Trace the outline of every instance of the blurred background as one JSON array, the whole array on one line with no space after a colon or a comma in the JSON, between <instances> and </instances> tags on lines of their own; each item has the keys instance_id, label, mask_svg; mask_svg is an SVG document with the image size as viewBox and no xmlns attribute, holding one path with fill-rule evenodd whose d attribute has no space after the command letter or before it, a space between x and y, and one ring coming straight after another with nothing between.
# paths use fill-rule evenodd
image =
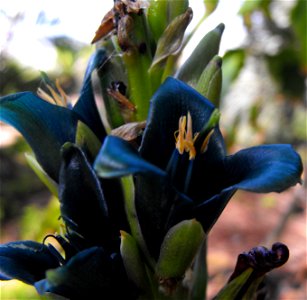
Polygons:
<instances>
[{"instance_id":1,"label":"blurred background","mask_svg":"<svg viewBox=\"0 0 307 300\"><path fill-rule=\"evenodd\" d=\"M229 153L233 153L239 149L263 143L291 143L300 154L305 167L307 162L306 128L307 112L306 92L307 54L306 44L307 0L238 0L234 1L220 0L193 0L189 2L195 14L187 32L191 31L206 13L206 18L184 51L181 61L185 59L204 35L223 21L226 25L219 54L223 57L223 87L221 101L221 127L225 137ZM88 59L95 49L90 43L104 15L114 5L112 0L63 1L57 0L2 0L0 8L0 96L27 90L35 92L41 83L41 71L45 71L52 80L59 79L72 100L77 98ZM245 192L238 192L229 204L210 234L208 259L210 280L208 293L211 297L224 285L232 271L238 254L258 245L271 246L276 240L285 243L290 249L290 258L288 264L269 274L268 283L272 299L307 300L306 231L306 188L303 180L303 185L294 187L281 194L252 194ZM46 235L62 231L59 222L59 206L26 163L24 153L31 151L18 132L11 127L0 123L0 203L1 243L22 239L31 239L41 242ZM16 281L1 282L1 299L39 299L34 289Z\"/></svg>"}]
</instances>

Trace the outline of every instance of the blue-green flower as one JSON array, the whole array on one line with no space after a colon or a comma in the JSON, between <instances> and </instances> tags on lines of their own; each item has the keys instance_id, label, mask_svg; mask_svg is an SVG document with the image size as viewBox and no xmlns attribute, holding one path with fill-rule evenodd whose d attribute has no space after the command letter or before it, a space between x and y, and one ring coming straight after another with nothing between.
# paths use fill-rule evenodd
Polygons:
<instances>
[{"instance_id":1,"label":"blue-green flower","mask_svg":"<svg viewBox=\"0 0 307 300\"><path fill-rule=\"evenodd\" d=\"M28 284L34 285L41 294L52 293L74 299L78 297L85 297L94 296L101 292L105 295L112 295L116 292L120 296L123 291L131 290L133 296L133 288L127 278L119 252L120 239L119 234L120 229L128 230L121 200L121 191L113 180L104 182L99 180L82 150L72 143L66 143L62 148L61 152L62 160L59 173L59 193L61 216L65 224L66 230L64 236L56 235L47 236L47 240L43 243L28 241L9 242L0 246L0 280L18 279ZM62 251L57 250L48 242L52 237L61 245ZM124 290L115 290L118 284L123 286Z\"/></svg>"},{"instance_id":2,"label":"blue-green flower","mask_svg":"<svg viewBox=\"0 0 307 300\"><path fill-rule=\"evenodd\" d=\"M152 98L151 105L146 127L140 148L135 150L128 142L114 136L108 136L95 162L95 168L99 176L109 178L124 176L131 174L135 174L135 205L142 232L148 247L154 257L158 256L160 246L165 234L170 227L182 220L195 218L201 222L205 231L209 231L237 189L241 189L256 192L280 192L299 182L302 171L302 164L299 156L290 145L263 145L242 150L232 155L227 155L223 139L218 124L218 115L213 105L189 86L175 79L168 78Z\"/></svg>"},{"instance_id":3,"label":"blue-green flower","mask_svg":"<svg viewBox=\"0 0 307 300\"><path fill-rule=\"evenodd\" d=\"M91 76L93 71L101 66L106 59L105 51L100 48L91 58L85 74L83 84L78 101L72 108L59 105L60 103L54 99L54 104L48 102L31 92L23 92L6 96L0 98L0 120L10 124L20 131L33 150L38 161L49 176L57 182L59 173L60 161L60 149L65 142L75 142L76 130L78 121L85 123L97 136L102 141L106 134L99 115L95 102L92 86ZM57 92L62 95L60 87ZM49 86L54 95L55 91ZM57 98L56 94L53 98Z\"/></svg>"},{"instance_id":4,"label":"blue-green flower","mask_svg":"<svg viewBox=\"0 0 307 300\"><path fill-rule=\"evenodd\" d=\"M50 292L71 298L76 297L87 297L101 291L112 296L117 285L120 284L129 290L130 286L119 253L120 236L119 231L128 229L123 206L123 196L118 180L102 180L97 177L92 167L92 156L84 149L76 144L78 124L80 121L87 126L95 137L94 142L102 143L106 134L96 107L92 86L91 75L95 68L99 68L106 58L104 50L98 50L90 60L85 76L79 99L73 107L66 103L65 94L57 82L54 88L47 81L47 87L51 93L51 97L40 89L37 96L30 92L25 92L7 96L0 99L0 106L1 112L0 119L12 125L21 132L32 148L38 161L48 175L58 183L58 192L60 203L60 216L66 226L64 236L57 235L53 236L61 246L62 251L56 250L50 243L40 243L29 241L19 241L0 245L0 280L16 279L35 286L40 293ZM85 145L90 148L94 145Z\"/></svg>"}]
</instances>

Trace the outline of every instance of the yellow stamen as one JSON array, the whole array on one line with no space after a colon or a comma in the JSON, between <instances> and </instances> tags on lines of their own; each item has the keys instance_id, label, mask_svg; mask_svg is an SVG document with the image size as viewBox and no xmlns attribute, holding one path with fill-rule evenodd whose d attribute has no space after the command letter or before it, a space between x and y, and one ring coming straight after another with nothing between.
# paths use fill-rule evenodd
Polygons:
<instances>
[{"instance_id":1,"label":"yellow stamen","mask_svg":"<svg viewBox=\"0 0 307 300\"><path fill-rule=\"evenodd\" d=\"M48 84L46 84L46 86L51 95L50 95L42 89L40 88L38 88L37 93L39 97L46 101L56 105L61 106L67 107L68 101L68 97L61 86L58 79L57 79L55 83L58 91L56 91Z\"/></svg>"},{"instance_id":2,"label":"yellow stamen","mask_svg":"<svg viewBox=\"0 0 307 300\"><path fill-rule=\"evenodd\" d=\"M192 160L195 158L196 154L196 150L194 144L195 141L198 135L198 133L196 133L193 138L192 123L192 119L190 114L189 111L187 117L185 116L180 117L179 122L179 128L177 134L176 138L175 136L176 142L176 147L179 153L183 154L184 151L188 153L189 153L189 159Z\"/></svg>"},{"instance_id":3,"label":"yellow stamen","mask_svg":"<svg viewBox=\"0 0 307 300\"><path fill-rule=\"evenodd\" d=\"M52 104L55 104L55 100L48 94L42 89L40 88L38 88L37 93L40 98Z\"/></svg>"},{"instance_id":4,"label":"yellow stamen","mask_svg":"<svg viewBox=\"0 0 307 300\"><path fill-rule=\"evenodd\" d=\"M65 107L67 106L68 98L67 94L65 92L60 84L59 79L58 80L57 78L55 83L58 90L61 96L62 102Z\"/></svg>"},{"instance_id":5,"label":"yellow stamen","mask_svg":"<svg viewBox=\"0 0 307 300\"><path fill-rule=\"evenodd\" d=\"M203 153L207 151L207 150L210 138L212 135L214 131L214 128L212 129L211 130L206 137L203 142L200 150L202 154Z\"/></svg>"},{"instance_id":6,"label":"yellow stamen","mask_svg":"<svg viewBox=\"0 0 307 300\"><path fill-rule=\"evenodd\" d=\"M185 139L186 121L186 116L181 116L179 120L179 126L178 135L176 139L176 147L178 150L180 154L184 154L183 153L185 149Z\"/></svg>"},{"instance_id":7,"label":"yellow stamen","mask_svg":"<svg viewBox=\"0 0 307 300\"><path fill-rule=\"evenodd\" d=\"M62 101L60 97L56 92L51 86L47 84L46 86L50 92L54 100L57 105L62 106Z\"/></svg>"}]
</instances>

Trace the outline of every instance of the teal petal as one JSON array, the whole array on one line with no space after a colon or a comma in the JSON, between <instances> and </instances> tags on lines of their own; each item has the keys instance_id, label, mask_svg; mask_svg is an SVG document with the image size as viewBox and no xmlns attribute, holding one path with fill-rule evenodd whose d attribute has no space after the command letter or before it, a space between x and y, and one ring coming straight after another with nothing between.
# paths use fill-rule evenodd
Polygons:
<instances>
[{"instance_id":1,"label":"teal petal","mask_svg":"<svg viewBox=\"0 0 307 300\"><path fill-rule=\"evenodd\" d=\"M127 279L123 265L118 255L109 256L103 248L99 247L93 247L82 251L69 260L67 264L52 270L47 271L46 280L37 282L35 286L40 294L44 294L49 292L63 296L69 299L95 299L101 296L106 299L122 299L124 298L131 299L131 286Z\"/></svg>"},{"instance_id":2,"label":"teal petal","mask_svg":"<svg viewBox=\"0 0 307 300\"><path fill-rule=\"evenodd\" d=\"M94 164L94 167L98 175L104 178L109 178L126 176L132 174L137 174L141 173L149 176L152 175L165 176L164 172L155 166L145 160L141 158L139 154L135 148L127 142L117 137L113 136L108 136L105 141L98 155Z\"/></svg>"},{"instance_id":3,"label":"teal petal","mask_svg":"<svg viewBox=\"0 0 307 300\"><path fill-rule=\"evenodd\" d=\"M72 231L76 232L82 237L86 247L104 244L111 243L111 238L109 230L108 210L100 184L98 179L92 168L86 158L85 154L76 145L67 142L62 149L62 156L63 158L60 171L59 182L59 193L61 216L68 227L67 234L68 240Z\"/></svg>"},{"instance_id":4,"label":"teal petal","mask_svg":"<svg viewBox=\"0 0 307 300\"><path fill-rule=\"evenodd\" d=\"M295 185L301 181L300 179L303 169L301 158L291 145L281 144L276 144L272 145L266 145L258 146L242 150L233 155L226 158L226 168L227 176L235 181L233 187L236 188L260 193L281 192Z\"/></svg>"},{"instance_id":5,"label":"teal petal","mask_svg":"<svg viewBox=\"0 0 307 300\"><path fill-rule=\"evenodd\" d=\"M175 148L175 140L174 135L178 128L179 117L187 116L188 112L191 114L193 125L193 133L200 132L208 121L215 108L213 104L196 91L186 84L169 76L154 95L152 99L146 127L140 149L140 153L142 157L163 170L165 170ZM211 138L209 148L206 154L216 160L224 157L226 153L223 139L217 126Z\"/></svg>"},{"instance_id":6,"label":"teal petal","mask_svg":"<svg viewBox=\"0 0 307 300\"><path fill-rule=\"evenodd\" d=\"M216 166L216 169L210 168L209 177L205 174L207 170L203 169L203 175L198 175L199 179L195 179L197 186L193 181L192 191L198 186L204 185L204 190L214 189L217 192L209 198L204 198L205 193L199 188L198 199L203 195L203 201L195 207L192 214L202 223L205 231L209 231L212 227L224 209L233 194L239 189L260 193L281 192L299 183L303 168L301 158L291 145L276 144L272 145L265 145L247 148L225 158L222 166Z\"/></svg>"},{"instance_id":7,"label":"teal petal","mask_svg":"<svg viewBox=\"0 0 307 300\"><path fill-rule=\"evenodd\" d=\"M0 98L0 120L9 124L16 128L25 138L33 150L38 161L49 176L57 182L60 164L60 149L63 144L68 141L74 142L75 134L78 118L77 114L66 108L54 105L47 102L30 92L23 92Z\"/></svg>"},{"instance_id":8,"label":"teal petal","mask_svg":"<svg viewBox=\"0 0 307 300\"><path fill-rule=\"evenodd\" d=\"M2 280L17 279L29 284L33 285L35 282L44 278L46 270L58 267L59 263L58 259L50 252L48 246L31 241L19 241L0 245L0 279Z\"/></svg>"},{"instance_id":9,"label":"teal petal","mask_svg":"<svg viewBox=\"0 0 307 300\"><path fill-rule=\"evenodd\" d=\"M97 108L95 100L93 88L92 83L92 74L94 70L98 70L106 62L107 58L105 50L101 48L96 51L91 57L88 64L85 74L82 87L79 98L76 104L73 108L73 111L77 113L82 121L88 125L101 141L106 135L106 132L103 125L99 114Z\"/></svg>"}]
</instances>

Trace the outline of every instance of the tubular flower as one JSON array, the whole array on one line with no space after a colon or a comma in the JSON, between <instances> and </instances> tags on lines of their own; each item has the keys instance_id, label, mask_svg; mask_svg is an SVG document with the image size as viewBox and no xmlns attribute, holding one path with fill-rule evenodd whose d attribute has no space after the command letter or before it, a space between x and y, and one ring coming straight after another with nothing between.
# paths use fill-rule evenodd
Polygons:
<instances>
[{"instance_id":1,"label":"tubular flower","mask_svg":"<svg viewBox=\"0 0 307 300\"><path fill-rule=\"evenodd\" d=\"M90 297L94 297L102 290L110 297L115 294L122 298L121 291L117 294L115 286L119 283L126 290L132 290L126 275L119 252L120 237L119 230L127 230L126 218L124 214L122 190L117 179L113 180L102 180L98 178L92 167L92 161L105 137L106 133L97 110L92 88L91 73L102 64L106 58L104 50L98 50L92 57L87 68L79 98L75 105L71 106L67 101L66 95L58 83L54 86L46 84L50 95L39 89L38 96L30 92L19 93L0 98L0 119L12 125L19 130L32 148L39 163L48 176L54 180L57 184L61 218L65 225L65 231L63 235L52 235L61 247L63 251L58 251L52 244L29 241L10 242L0 245L0 280L18 279L28 284L34 285L40 294L50 293L63 296L72 299ZM80 129L85 130L79 139ZM89 139L87 144L83 139ZM130 294L134 295L134 289Z\"/></svg>"},{"instance_id":2,"label":"tubular flower","mask_svg":"<svg viewBox=\"0 0 307 300\"><path fill-rule=\"evenodd\" d=\"M6 96L0 98L0 120L14 126L25 138L33 150L38 161L49 176L58 183L58 179L60 164L60 148L66 142L75 142L77 125L79 121L85 123L101 141L105 138L106 133L100 118L95 102L92 86L91 76L93 71L101 66L106 59L105 51L100 49L90 59L84 78L83 84L79 98L74 107L70 108L64 92L57 82L56 89L47 84L47 87L52 96L50 96L39 88L38 92L38 96L31 92L23 92Z\"/></svg>"},{"instance_id":3,"label":"tubular flower","mask_svg":"<svg viewBox=\"0 0 307 300\"><path fill-rule=\"evenodd\" d=\"M109 178L125 176L131 174L135 175L135 201L136 211L144 238L153 256L157 257L162 240L168 229L183 220L195 218L200 221L206 233L210 230L235 192L239 189L261 193L268 192L280 192L298 183L302 172L302 163L299 156L290 145L263 145L242 150L232 155L227 155L222 136L218 125L219 114L213 105L206 99L190 87L182 82L169 77L153 96L145 130L140 148L136 150L127 142L115 136L108 136L95 162L95 168L99 176Z\"/></svg>"}]
</instances>

